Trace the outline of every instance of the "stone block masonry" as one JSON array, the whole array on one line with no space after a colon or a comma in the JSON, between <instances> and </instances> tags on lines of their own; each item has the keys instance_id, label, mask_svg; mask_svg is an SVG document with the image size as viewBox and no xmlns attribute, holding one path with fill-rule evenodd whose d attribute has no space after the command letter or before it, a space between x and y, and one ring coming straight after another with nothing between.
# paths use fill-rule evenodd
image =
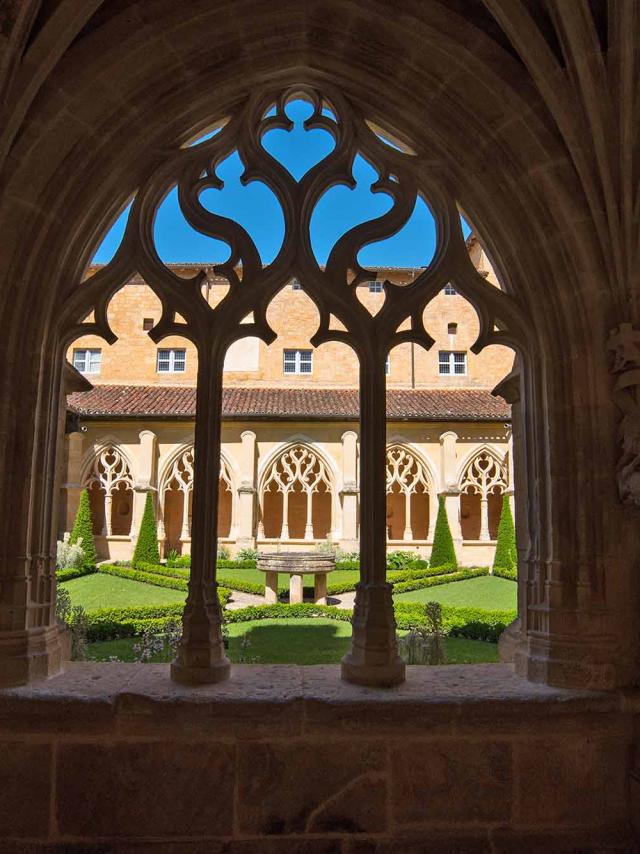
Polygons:
<instances>
[{"instance_id":1,"label":"stone block masonry","mask_svg":"<svg viewBox=\"0 0 640 854\"><path fill-rule=\"evenodd\" d=\"M336 666L237 666L229 683L193 689L171 683L166 665L76 663L55 679L0 692L0 826L3 852L173 852L347 854L414 854L425 852L633 851L628 788L634 720L634 705L620 695L562 690L524 683L504 664L410 669L406 684L390 691L361 688L338 681Z\"/></svg>"}]
</instances>

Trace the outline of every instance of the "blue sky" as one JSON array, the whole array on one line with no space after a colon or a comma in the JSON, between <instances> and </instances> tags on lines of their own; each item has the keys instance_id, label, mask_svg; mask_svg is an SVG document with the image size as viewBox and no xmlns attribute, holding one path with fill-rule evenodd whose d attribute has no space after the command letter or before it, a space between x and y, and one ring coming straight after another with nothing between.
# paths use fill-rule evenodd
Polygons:
<instances>
[{"instance_id":1,"label":"blue sky","mask_svg":"<svg viewBox=\"0 0 640 854\"><path fill-rule=\"evenodd\" d=\"M264 184L255 181L244 187L239 182L242 166L238 153L234 153L218 166L218 175L224 182L223 190L206 190L201 197L203 205L212 211L235 219L250 233L266 265L277 255L283 239L283 216L277 199ZM371 185L377 178L377 172L359 156L354 163L355 190L336 186L325 194L316 206L311 221L311 245L320 264L324 263L336 240L352 226L385 213L392 206L388 195L370 192ZM229 252L227 244L199 234L186 223L178 207L177 194L174 189L160 206L155 225L156 246L161 259L167 263L184 261L200 263L219 263L227 259ZM419 199L408 223L393 237L366 247L360 252L359 261L366 267L402 266L415 267L427 265L433 256L435 239L433 218L423 200ZM311 107L303 101L292 101L287 107L287 114L295 123L293 131L271 130L262 141L266 149L298 179L312 166L328 154L334 146L332 136L323 130L305 131L301 123L311 114ZM112 258L121 240L126 222L128 208L116 221L104 238L92 260L104 264Z\"/></svg>"}]
</instances>

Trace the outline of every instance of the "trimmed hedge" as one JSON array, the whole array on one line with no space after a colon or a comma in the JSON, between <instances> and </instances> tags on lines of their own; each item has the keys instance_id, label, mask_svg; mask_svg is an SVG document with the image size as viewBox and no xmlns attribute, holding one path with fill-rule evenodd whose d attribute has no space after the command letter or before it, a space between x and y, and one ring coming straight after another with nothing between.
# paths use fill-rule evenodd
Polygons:
<instances>
[{"instance_id":1,"label":"trimmed hedge","mask_svg":"<svg viewBox=\"0 0 640 854\"><path fill-rule=\"evenodd\" d=\"M493 569L495 574L497 569L515 573L517 566L517 557L515 528L510 503L509 496L505 493L503 496L501 512L497 535L496 547L494 557Z\"/></svg>"},{"instance_id":2,"label":"trimmed hedge","mask_svg":"<svg viewBox=\"0 0 640 854\"><path fill-rule=\"evenodd\" d=\"M470 568L468 569L461 569L449 574L444 574L433 577L418 578L404 582L394 584L393 589L393 594L398 594L450 583L457 582L481 576L487 576L489 572L488 568Z\"/></svg>"},{"instance_id":3,"label":"trimmed hedge","mask_svg":"<svg viewBox=\"0 0 640 854\"><path fill-rule=\"evenodd\" d=\"M158 545L158 537L155 508L151 491L146 494L145 504L142 518L132 560L132 565L136 567L143 563L159 564L160 560Z\"/></svg>"},{"instance_id":4,"label":"trimmed hedge","mask_svg":"<svg viewBox=\"0 0 640 854\"><path fill-rule=\"evenodd\" d=\"M87 489L83 489L80 496L80 500L73 527L69 540L70 544L74 544L81 540L80 544L84 554L84 566L89 567L95 567L98 559L95 544L93 530L93 521L89 496Z\"/></svg>"},{"instance_id":5,"label":"trimmed hedge","mask_svg":"<svg viewBox=\"0 0 640 854\"><path fill-rule=\"evenodd\" d=\"M516 618L517 614L515 610L492 610L470 607L446 606L442 605L443 626L447 634L470 639L487 641L496 643L504 630ZM417 603L396 603L394 609L397 627L401 629L410 629L424 624L424 605Z\"/></svg>"},{"instance_id":6,"label":"trimmed hedge","mask_svg":"<svg viewBox=\"0 0 640 854\"><path fill-rule=\"evenodd\" d=\"M163 632L169 624L180 620L184 607L181 603L123 608L99 609L87 612L88 626L88 640L92 642L138 635L147 630ZM496 642L502 632L516 618L516 612L511 610L493 611L470 607L442 606L443 626L449 635ZM229 624L266 619L309 618L322 617L350 623L353 611L308 603L294 604L277 603L268 605L252 606L233 611L225 611L225 619ZM399 629L411 629L425 624L424 605L417 603L401 603L394 606L396 622ZM226 605L231 592L220 587L218 591L221 605Z\"/></svg>"},{"instance_id":7,"label":"trimmed hedge","mask_svg":"<svg viewBox=\"0 0 640 854\"><path fill-rule=\"evenodd\" d=\"M229 623L234 623L265 619L290 618L304 618L325 617L351 623L352 611L347 609L340 609L335 606L323 605L318 605L311 603L300 603L294 604L276 603L265 605L249 606L244 608L225 612L225 620Z\"/></svg>"},{"instance_id":8,"label":"trimmed hedge","mask_svg":"<svg viewBox=\"0 0 640 854\"><path fill-rule=\"evenodd\" d=\"M59 584L60 583L97 572L97 568L94 566L85 566L81 567L73 567L56 570L56 578Z\"/></svg>"},{"instance_id":9,"label":"trimmed hedge","mask_svg":"<svg viewBox=\"0 0 640 854\"><path fill-rule=\"evenodd\" d=\"M449 524L446 509L444 496L440 496L438 502L438 511L436 519L432 549L430 560L431 565L435 566L447 564L451 564L457 568L457 558Z\"/></svg>"},{"instance_id":10,"label":"trimmed hedge","mask_svg":"<svg viewBox=\"0 0 640 854\"><path fill-rule=\"evenodd\" d=\"M517 581L517 572L516 568L509 569L499 566L494 566L492 570L492 574L497 577L499 577L514 581Z\"/></svg>"},{"instance_id":11,"label":"trimmed hedge","mask_svg":"<svg viewBox=\"0 0 640 854\"><path fill-rule=\"evenodd\" d=\"M176 590L187 591L187 579L164 576L156 572L152 572L106 564L101 564L98 569L99 572L113 576Z\"/></svg>"}]
</instances>

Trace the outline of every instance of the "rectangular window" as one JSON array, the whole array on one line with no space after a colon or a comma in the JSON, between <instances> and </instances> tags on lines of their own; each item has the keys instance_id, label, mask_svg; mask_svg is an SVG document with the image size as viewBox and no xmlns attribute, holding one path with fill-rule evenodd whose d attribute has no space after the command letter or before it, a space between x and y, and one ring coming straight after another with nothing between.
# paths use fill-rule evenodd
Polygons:
<instances>
[{"instance_id":1,"label":"rectangular window","mask_svg":"<svg viewBox=\"0 0 640 854\"><path fill-rule=\"evenodd\" d=\"M389 375L390 371L390 355L388 354L386 358L385 365L385 375Z\"/></svg>"},{"instance_id":2,"label":"rectangular window","mask_svg":"<svg viewBox=\"0 0 640 854\"><path fill-rule=\"evenodd\" d=\"M457 323L449 323L447 327L448 333L450 335L456 335L457 333Z\"/></svg>"},{"instance_id":3,"label":"rectangular window","mask_svg":"<svg viewBox=\"0 0 640 854\"><path fill-rule=\"evenodd\" d=\"M73 354L73 366L80 372L84 374L99 374L101 367L101 349L97 348L95 349L74 349Z\"/></svg>"},{"instance_id":4,"label":"rectangular window","mask_svg":"<svg viewBox=\"0 0 640 854\"><path fill-rule=\"evenodd\" d=\"M467 373L467 356L466 352L444 351L439 351L439 375L463 375Z\"/></svg>"},{"instance_id":5,"label":"rectangular window","mask_svg":"<svg viewBox=\"0 0 640 854\"><path fill-rule=\"evenodd\" d=\"M172 349L158 349L157 354L157 372L162 372L173 373L184 372L186 367L186 349Z\"/></svg>"},{"instance_id":6,"label":"rectangular window","mask_svg":"<svg viewBox=\"0 0 640 854\"><path fill-rule=\"evenodd\" d=\"M285 374L312 374L312 350L283 350L283 370Z\"/></svg>"},{"instance_id":7,"label":"rectangular window","mask_svg":"<svg viewBox=\"0 0 640 854\"><path fill-rule=\"evenodd\" d=\"M143 329L144 331L148 331L152 329L154 324L154 322L153 318L143 318Z\"/></svg>"},{"instance_id":8,"label":"rectangular window","mask_svg":"<svg viewBox=\"0 0 640 854\"><path fill-rule=\"evenodd\" d=\"M455 295L458 293L457 292L451 283L447 283L444 288L444 294L447 295Z\"/></svg>"},{"instance_id":9,"label":"rectangular window","mask_svg":"<svg viewBox=\"0 0 640 854\"><path fill-rule=\"evenodd\" d=\"M291 281L291 286L292 290L302 290L302 285L299 279L295 278Z\"/></svg>"},{"instance_id":10,"label":"rectangular window","mask_svg":"<svg viewBox=\"0 0 640 854\"><path fill-rule=\"evenodd\" d=\"M383 282L380 280L373 280L368 283L370 293L383 293Z\"/></svg>"}]
</instances>

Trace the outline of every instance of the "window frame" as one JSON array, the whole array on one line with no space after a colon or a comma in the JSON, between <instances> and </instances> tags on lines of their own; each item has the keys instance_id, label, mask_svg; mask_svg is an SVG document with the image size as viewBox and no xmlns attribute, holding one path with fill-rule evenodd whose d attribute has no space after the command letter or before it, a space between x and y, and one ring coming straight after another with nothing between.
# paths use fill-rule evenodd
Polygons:
<instances>
[{"instance_id":1,"label":"window frame","mask_svg":"<svg viewBox=\"0 0 640 854\"><path fill-rule=\"evenodd\" d=\"M468 373L468 368L467 351L455 350L440 350L438 353L438 376L466 376ZM456 367L463 365L464 371L457 371ZM457 360L456 357L462 357L462 361ZM444 371L441 369L446 366L448 370ZM442 358L447 356L446 360Z\"/></svg>"},{"instance_id":2,"label":"window frame","mask_svg":"<svg viewBox=\"0 0 640 854\"><path fill-rule=\"evenodd\" d=\"M293 376L310 376L313 372L313 349L297 348L287 348L283 350L283 374ZM309 365L309 370L302 370L303 365ZM293 370L287 370L288 365L293 365ZM293 353L293 360L290 358Z\"/></svg>"},{"instance_id":3,"label":"window frame","mask_svg":"<svg viewBox=\"0 0 640 854\"><path fill-rule=\"evenodd\" d=\"M98 375L101 373L102 359L102 348L74 348L72 358L73 367L81 373L88 375ZM77 358L80 353L84 354L83 362L85 367L79 367L76 363ZM92 361L92 356L97 356L97 369L91 369Z\"/></svg>"},{"instance_id":4,"label":"window frame","mask_svg":"<svg viewBox=\"0 0 640 854\"><path fill-rule=\"evenodd\" d=\"M186 348L158 348L156 358L156 373L186 373ZM161 356L161 354L165 354L169 354L167 359L169 367L165 369L160 368L161 360L165 361ZM176 354L179 353L183 354L182 360L176 360ZM182 361L182 368L176 368L176 361Z\"/></svg>"},{"instance_id":5,"label":"window frame","mask_svg":"<svg viewBox=\"0 0 640 854\"><path fill-rule=\"evenodd\" d=\"M384 291L383 284L383 280L375 279L377 280L369 280L368 285L369 293L383 293Z\"/></svg>"},{"instance_id":6,"label":"window frame","mask_svg":"<svg viewBox=\"0 0 640 854\"><path fill-rule=\"evenodd\" d=\"M443 291L444 295L449 296L457 295L458 292L450 282L449 282L444 286Z\"/></svg>"}]
</instances>

